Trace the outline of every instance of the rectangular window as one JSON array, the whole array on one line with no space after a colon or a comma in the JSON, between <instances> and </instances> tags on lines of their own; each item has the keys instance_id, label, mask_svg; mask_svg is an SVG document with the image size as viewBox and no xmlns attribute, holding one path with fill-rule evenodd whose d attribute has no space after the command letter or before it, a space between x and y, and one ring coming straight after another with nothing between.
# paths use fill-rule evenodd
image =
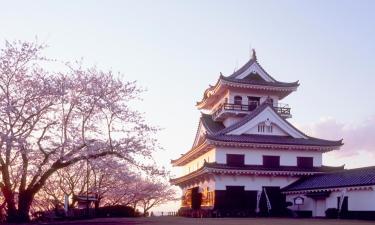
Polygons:
<instances>
[{"instance_id":1,"label":"rectangular window","mask_svg":"<svg viewBox=\"0 0 375 225\"><path fill-rule=\"evenodd\" d=\"M265 125L262 123L263 124L259 124L258 127L258 132L263 133L265 132Z\"/></svg>"},{"instance_id":2,"label":"rectangular window","mask_svg":"<svg viewBox=\"0 0 375 225\"><path fill-rule=\"evenodd\" d=\"M297 157L297 167L302 168L313 168L313 157Z\"/></svg>"},{"instance_id":3,"label":"rectangular window","mask_svg":"<svg viewBox=\"0 0 375 225\"><path fill-rule=\"evenodd\" d=\"M276 168L280 166L280 156L268 156L264 155L263 158L263 166L269 168Z\"/></svg>"},{"instance_id":4,"label":"rectangular window","mask_svg":"<svg viewBox=\"0 0 375 225\"><path fill-rule=\"evenodd\" d=\"M244 166L244 155L236 154L228 154L226 155L227 165L232 166Z\"/></svg>"}]
</instances>

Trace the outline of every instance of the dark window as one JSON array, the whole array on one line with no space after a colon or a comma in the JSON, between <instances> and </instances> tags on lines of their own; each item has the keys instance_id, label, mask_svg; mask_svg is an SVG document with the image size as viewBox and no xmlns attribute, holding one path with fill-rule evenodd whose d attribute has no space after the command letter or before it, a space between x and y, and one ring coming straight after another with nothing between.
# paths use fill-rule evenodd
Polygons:
<instances>
[{"instance_id":1,"label":"dark window","mask_svg":"<svg viewBox=\"0 0 375 225\"><path fill-rule=\"evenodd\" d=\"M269 168L276 168L280 166L280 157L278 156L263 156L263 166Z\"/></svg>"},{"instance_id":2,"label":"dark window","mask_svg":"<svg viewBox=\"0 0 375 225\"><path fill-rule=\"evenodd\" d=\"M248 96L248 103L249 111L252 111L259 105L260 99L259 97L254 97Z\"/></svg>"},{"instance_id":3,"label":"dark window","mask_svg":"<svg viewBox=\"0 0 375 225\"><path fill-rule=\"evenodd\" d=\"M265 131L265 125L266 124L262 123L258 125L258 132L264 133Z\"/></svg>"},{"instance_id":4,"label":"dark window","mask_svg":"<svg viewBox=\"0 0 375 225\"><path fill-rule=\"evenodd\" d=\"M297 157L297 166L300 168L312 168L313 166L313 157Z\"/></svg>"},{"instance_id":5,"label":"dark window","mask_svg":"<svg viewBox=\"0 0 375 225\"><path fill-rule=\"evenodd\" d=\"M242 103L242 97L240 96L235 96L234 99L234 104L239 105L243 104Z\"/></svg>"},{"instance_id":6,"label":"dark window","mask_svg":"<svg viewBox=\"0 0 375 225\"><path fill-rule=\"evenodd\" d=\"M227 159L227 165L232 166L244 166L244 155L234 154L228 154L226 155Z\"/></svg>"}]
</instances>

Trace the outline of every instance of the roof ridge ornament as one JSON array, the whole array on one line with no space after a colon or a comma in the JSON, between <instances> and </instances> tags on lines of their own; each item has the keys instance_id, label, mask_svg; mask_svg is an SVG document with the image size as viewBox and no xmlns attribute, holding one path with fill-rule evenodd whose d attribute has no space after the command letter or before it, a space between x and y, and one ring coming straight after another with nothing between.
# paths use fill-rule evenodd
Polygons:
<instances>
[{"instance_id":1,"label":"roof ridge ornament","mask_svg":"<svg viewBox=\"0 0 375 225\"><path fill-rule=\"evenodd\" d=\"M257 58L255 49L253 47L252 51L252 55L251 59L257 61Z\"/></svg>"}]
</instances>

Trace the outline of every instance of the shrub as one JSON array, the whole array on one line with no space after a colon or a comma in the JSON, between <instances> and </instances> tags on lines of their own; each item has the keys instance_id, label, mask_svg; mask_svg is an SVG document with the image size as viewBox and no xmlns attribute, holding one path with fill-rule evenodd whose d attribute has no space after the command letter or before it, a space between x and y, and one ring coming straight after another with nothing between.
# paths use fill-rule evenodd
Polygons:
<instances>
[{"instance_id":1,"label":"shrub","mask_svg":"<svg viewBox=\"0 0 375 225\"><path fill-rule=\"evenodd\" d=\"M338 209L334 208L328 208L325 212L327 218L338 218Z\"/></svg>"},{"instance_id":2,"label":"shrub","mask_svg":"<svg viewBox=\"0 0 375 225\"><path fill-rule=\"evenodd\" d=\"M120 205L116 205L114 206L108 206L100 207L97 212L97 217L133 217L138 216L134 209L134 208L128 206Z\"/></svg>"}]
</instances>

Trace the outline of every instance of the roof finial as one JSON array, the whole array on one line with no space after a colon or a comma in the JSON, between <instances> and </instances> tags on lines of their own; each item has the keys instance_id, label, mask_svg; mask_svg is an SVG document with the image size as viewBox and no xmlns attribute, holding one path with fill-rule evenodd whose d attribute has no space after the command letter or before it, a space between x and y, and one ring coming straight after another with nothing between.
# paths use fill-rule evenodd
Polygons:
<instances>
[{"instance_id":1,"label":"roof finial","mask_svg":"<svg viewBox=\"0 0 375 225\"><path fill-rule=\"evenodd\" d=\"M253 60L257 60L256 52L255 49L252 49L252 58Z\"/></svg>"}]
</instances>

